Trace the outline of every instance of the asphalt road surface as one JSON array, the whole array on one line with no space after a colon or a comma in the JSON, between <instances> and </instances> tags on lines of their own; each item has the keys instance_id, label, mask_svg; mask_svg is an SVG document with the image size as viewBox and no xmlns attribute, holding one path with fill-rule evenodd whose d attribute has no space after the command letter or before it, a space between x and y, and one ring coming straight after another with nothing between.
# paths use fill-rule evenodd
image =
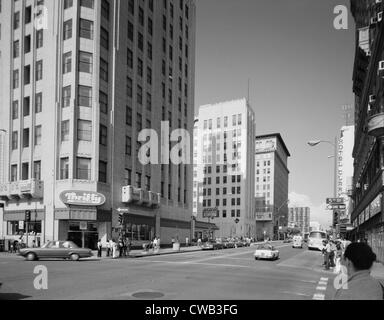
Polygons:
<instances>
[{"instance_id":1,"label":"asphalt road surface","mask_svg":"<svg viewBox=\"0 0 384 320\"><path fill-rule=\"evenodd\" d=\"M106 259L100 260L92 258L77 262L57 260L27 262L21 257L5 255L0 256L0 299L51 299L86 300L90 299L135 300L155 299L170 300L310 300L324 300L331 299L334 293L333 284L334 274L329 271L324 271L321 266L323 257L319 251L310 251L306 249L293 249L290 244L279 243L275 246L280 252L280 259L276 261L256 261L253 255L255 247L185 253L118 260ZM35 266L45 266L48 272L47 289L36 290L34 286L35 279L38 275L34 274Z\"/></svg>"}]
</instances>

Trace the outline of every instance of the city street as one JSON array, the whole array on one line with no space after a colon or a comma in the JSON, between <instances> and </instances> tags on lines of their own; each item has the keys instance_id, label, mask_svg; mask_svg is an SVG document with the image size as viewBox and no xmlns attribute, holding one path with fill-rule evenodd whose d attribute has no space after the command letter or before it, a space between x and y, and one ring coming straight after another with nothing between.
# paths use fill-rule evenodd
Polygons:
<instances>
[{"instance_id":1,"label":"city street","mask_svg":"<svg viewBox=\"0 0 384 320\"><path fill-rule=\"evenodd\" d=\"M0 299L111 299L115 300L130 299L190 300L195 299L208 300L261 300L265 299L278 300L293 300L330 299L334 291L333 286L334 273L321 270L322 256L320 252L304 249L292 249L291 244L279 243L275 244L280 253L280 259L276 261L256 261L253 256L255 247L251 247L213 251L204 251L119 260L105 259L99 260L95 258L83 260L79 262L54 260L29 262L18 256L0 256L1 284ZM34 267L42 264L48 268L48 290L34 290Z\"/></svg>"}]
</instances>

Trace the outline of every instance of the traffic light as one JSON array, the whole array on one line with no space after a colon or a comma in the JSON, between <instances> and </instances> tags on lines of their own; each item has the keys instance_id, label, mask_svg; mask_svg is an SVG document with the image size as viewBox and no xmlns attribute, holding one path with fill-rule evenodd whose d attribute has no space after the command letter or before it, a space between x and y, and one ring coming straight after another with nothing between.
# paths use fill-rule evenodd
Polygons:
<instances>
[{"instance_id":1,"label":"traffic light","mask_svg":"<svg viewBox=\"0 0 384 320\"><path fill-rule=\"evenodd\" d=\"M123 214L121 213L119 213L118 221L121 226L123 223Z\"/></svg>"},{"instance_id":2,"label":"traffic light","mask_svg":"<svg viewBox=\"0 0 384 320\"><path fill-rule=\"evenodd\" d=\"M31 218L31 211L30 210L26 210L25 213L25 220L26 222L30 222Z\"/></svg>"}]
</instances>

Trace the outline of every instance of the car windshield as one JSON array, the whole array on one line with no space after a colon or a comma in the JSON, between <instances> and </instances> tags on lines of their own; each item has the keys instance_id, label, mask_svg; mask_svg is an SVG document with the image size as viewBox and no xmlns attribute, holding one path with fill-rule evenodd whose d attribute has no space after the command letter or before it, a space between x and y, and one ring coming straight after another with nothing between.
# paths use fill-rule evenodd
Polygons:
<instances>
[{"instance_id":1,"label":"car windshield","mask_svg":"<svg viewBox=\"0 0 384 320\"><path fill-rule=\"evenodd\" d=\"M267 245L263 244L265 245L259 245L257 248L257 250L273 250L273 247L271 245Z\"/></svg>"},{"instance_id":2,"label":"car windshield","mask_svg":"<svg viewBox=\"0 0 384 320\"><path fill-rule=\"evenodd\" d=\"M322 239L326 239L326 234L323 232L311 232L309 236L311 238Z\"/></svg>"}]
</instances>

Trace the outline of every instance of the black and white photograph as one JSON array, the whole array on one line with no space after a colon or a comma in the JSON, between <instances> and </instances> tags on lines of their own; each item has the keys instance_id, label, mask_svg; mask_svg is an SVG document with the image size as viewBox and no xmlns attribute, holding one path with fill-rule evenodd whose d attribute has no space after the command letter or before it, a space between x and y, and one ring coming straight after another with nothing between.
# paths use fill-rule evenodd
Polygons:
<instances>
[{"instance_id":1,"label":"black and white photograph","mask_svg":"<svg viewBox=\"0 0 384 320\"><path fill-rule=\"evenodd\" d=\"M137 303L138 319L165 319L213 316L246 318L244 302L310 301L314 308L328 301L384 300L384 0L0 0L0 300L15 301L124 301L121 308ZM257 315L261 307L249 308Z\"/></svg>"}]
</instances>

